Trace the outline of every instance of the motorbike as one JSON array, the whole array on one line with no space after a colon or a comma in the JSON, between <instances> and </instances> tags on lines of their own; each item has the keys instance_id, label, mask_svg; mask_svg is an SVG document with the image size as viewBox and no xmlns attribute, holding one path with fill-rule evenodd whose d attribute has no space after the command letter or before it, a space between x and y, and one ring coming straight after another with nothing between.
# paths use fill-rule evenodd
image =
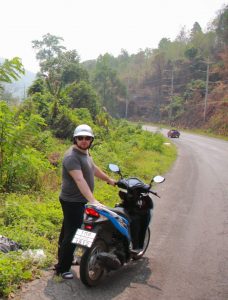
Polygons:
<instances>
[{"instance_id":1,"label":"motorbike","mask_svg":"<svg viewBox=\"0 0 228 300\"><path fill-rule=\"evenodd\" d=\"M102 206L87 204L85 208L83 224L75 233L72 243L76 245L74 256L79 262L80 274L80 278L83 284L89 287L98 285L107 272L119 269L122 266L132 260L137 260L141 258L147 250L150 240L150 229L149 227L151 212L153 208L153 202L151 194L160 197L157 193L151 190L152 183L161 183L166 179L161 176L155 176L148 185L136 177L124 178L122 175L119 167L114 164L109 164L109 168L112 172L119 173L120 179L115 183L119 189L119 195L121 202L116 204L114 208L110 208Z\"/></svg>"}]
</instances>

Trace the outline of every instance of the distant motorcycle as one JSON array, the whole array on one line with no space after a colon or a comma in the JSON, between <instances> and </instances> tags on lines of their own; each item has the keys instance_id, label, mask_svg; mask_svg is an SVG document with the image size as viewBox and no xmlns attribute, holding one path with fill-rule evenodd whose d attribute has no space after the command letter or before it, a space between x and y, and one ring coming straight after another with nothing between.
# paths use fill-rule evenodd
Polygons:
<instances>
[{"instance_id":1,"label":"distant motorcycle","mask_svg":"<svg viewBox=\"0 0 228 300\"><path fill-rule=\"evenodd\" d=\"M109 208L92 205L86 205L83 224L81 228L77 230L72 242L76 244L75 255L80 261L80 277L82 282L87 286L96 286L101 280L105 273L112 270L116 270L132 259L135 260L140 259L146 251L150 240L150 231L149 227L150 217L150 211L153 207L153 202L150 193L159 197L156 192L151 190L152 182L159 183L163 182L165 178L161 176L156 176L151 180L150 184L146 184L136 177L124 178L123 177L118 166L113 164L109 164L110 171L120 174L121 178L116 184L119 188L119 195L121 199L121 203L117 204L115 208Z\"/></svg>"}]
</instances>

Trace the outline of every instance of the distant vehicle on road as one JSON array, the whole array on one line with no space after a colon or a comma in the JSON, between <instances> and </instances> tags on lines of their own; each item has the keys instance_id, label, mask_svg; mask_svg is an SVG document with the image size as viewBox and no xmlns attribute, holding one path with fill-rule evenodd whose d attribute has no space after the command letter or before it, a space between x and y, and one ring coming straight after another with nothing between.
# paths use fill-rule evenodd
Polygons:
<instances>
[{"instance_id":1,"label":"distant vehicle on road","mask_svg":"<svg viewBox=\"0 0 228 300\"><path fill-rule=\"evenodd\" d=\"M180 136L180 132L179 131L175 129L170 129L172 130L169 130L167 134L169 136L167 137L174 138L179 138Z\"/></svg>"}]
</instances>

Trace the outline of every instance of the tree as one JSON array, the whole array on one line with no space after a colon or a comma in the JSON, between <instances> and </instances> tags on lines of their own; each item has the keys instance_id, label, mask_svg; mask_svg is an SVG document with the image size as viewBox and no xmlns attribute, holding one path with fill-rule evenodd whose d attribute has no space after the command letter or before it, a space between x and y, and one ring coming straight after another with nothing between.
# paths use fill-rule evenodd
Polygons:
<instances>
[{"instance_id":1,"label":"tree","mask_svg":"<svg viewBox=\"0 0 228 300\"><path fill-rule=\"evenodd\" d=\"M190 40L192 40L196 37L195 36L202 34L202 30L201 27L198 22L195 22L192 29L191 30L190 36Z\"/></svg>"},{"instance_id":2,"label":"tree","mask_svg":"<svg viewBox=\"0 0 228 300\"><path fill-rule=\"evenodd\" d=\"M212 54L214 50L216 38L214 33L212 32L203 33L199 23L195 22L190 35L190 40L188 44L187 49L185 53L189 58L193 59L197 57L202 57L200 58L205 59L212 55Z\"/></svg>"},{"instance_id":3,"label":"tree","mask_svg":"<svg viewBox=\"0 0 228 300\"><path fill-rule=\"evenodd\" d=\"M153 77L157 78L156 79L155 88L155 108L154 115L158 122L160 119L160 112L161 104L163 100L163 86L162 88L163 82L164 74L166 63L167 63L164 52L158 50L156 52L152 62L153 72Z\"/></svg>"},{"instance_id":4,"label":"tree","mask_svg":"<svg viewBox=\"0 0 228 300\"><path fill-rule=\"evenodd\" d=\"M77 63L71 62L73 63L69 63L64 66L63 67L62 79L63 81L64 86L68 84L70 84L74 82L78 82L83 81L88 82L89 80L89 76L88 72Z\"/></svg>"},{"instance_id":5,"label":"tree","mask_svg":"<svg viewBox=\"0 0 228 300\"><path fill-rule=\"evenodd\" d=\"M80 81L79 83L75 82L68 86L66 88L64 92L64 97L69 99L70 103L69 104L70 107L75 108L87 108L90 112L93 118L95 118L95 117L98 112L98 97L95 91L90 84L84 81Z\"/></svg>"},{"instance_id":6,"label":"tree","mask_svg":"<svg viewBox=\"0 0 228 300\"><path fill-rule=\"evenodd\" d=\"M184 44L187 44L189 40L187 30L186 32L186 27L184 27L186 26L182 27L180 31L175 40L175 41L180 42Z\"/></svg>"},{"instance_id":7,"label":"tree","mask_svg":"<svg viewBox=\"0 0 228 300\"><path fill-rule=\"evenodd\" d=\"M66 49L64 46L60 45L60 41L63 41L63 38L52 35L49 33L43 36L41 41L35 40L32 41L32 47L36 50L37 50L36 58L40 61L41 72L48 72L49 70L49 63L51 59L58 57L58 55L63 52L62 51Z\"/></svg>"},{"instance_id":8,"label":"tree","mask_svg":"<svg viewBox=\"0 0 228 300\"><path fill-rule=\"evenodd\" d=\"M184 102L182 98L183 97L178 96L174 96L172 99L171 103L167 106L167 110L169 111L169 117L171 122L180 117L184 111Z\"/></svg>"},{"instance_id":9,"label":"tree","mask_svg":"<svg viewBox=\"0 0 228 300\"><path fill-rule=\"evenodd\" d=\"M58 57L62 52L66 48L59 43L64 40L60 37L55 36L48 33L41 38L43 38L41 41L35 40L32 41L32 47L37 51L36 56L37 60L39 60L40 70L41 76L45 79L49 92L53 95L57 95L60 93L61 87L60 77L58 63Z\"/></svg>"},{"instance_id":10,"label":"tree","mask_svg":"<svg viewBox=\"0 0 228 300\"><path fill-rule=\"evenodd\" d=\"M187 84L185 93L184 94L184 98L186 102L189 101L198 101L202 99L205 95L205 81L201 80L193 80Z\"/></svg>"},{"instance_id":11,"label":"tree","mask_svg":"<svg viewBox=\"0 0 228 300\"><path fill-rule=\"evenodd\" d=\"M118 59L122 60L123 61L128 61L129 59L129 55L127 51L128 50L126 50L122 48L121 51L120 56L119 54Z\"/></svg>"},{"instance_id":12,"label":"tree","mask_svg":"<svg viewBox=\"0 0 228 300\"><path fill-rule=\"evenodd\" d=\"M161 49L159 50L165 51L169 46L172 42L171 43L170 39L166 38L162 38L159 43L158 45L158 49Z\"/></svg>"},{"instance_id":13,"label":"tree","mask_svg":"<svg viewBox=\"0 0 228 300\"><path fill-rule=\"evenodd\" d=\"M40 68L41 72L40 76L44 78L48 89L51 94L59 98L62 90L66 85L74 82L78 82L81 80L88 81L89 77L88 72L79 65L80 58L76 50L66 51L66 48L59 43L64 40L59 37L48 34L44 36L42 41L33 40L33 47L37 52L36 57L40 62Z\"/></svg>"},{"instance_id":14,"label":"tree","mask_svg":"<svg viewBox=\"0 0 228 300\"><path fill-rule=\"evenodd\" d=\"M45 90L45 83L43 79L41 78L39 78L35 80L29 88L28 91L28 96L30 96L36 93L39 93L44 94Z\"/></svg>"},{"instance_id":15,"label":"tree","mask_svg":"<svg viewBox=\"0 0 228 300\"><path fill-rule=\"evenodd\" d=\"M216 28L216 32L220 40L221 45L227 46L228 44L228 5L226 5L226 7L222 10L220 12L218 17L216 21L217 25Z\"/></svg>"},{"instance_id":16,"label":"tree","mask_svg":"<svg viewBox=\"0 0 228 300\"><path fill-rule=\"evenodd\" d=\"M6 59L4 60L3 64L0 64L0 82L11 83L15 80L17 80L19 79L21 75L25 73L25 71L20 58L19 57L15 57L10 60Z\"/></svg>"},{"instance_id":17,"label":"tree","mask_svg":"<svg viewBox=\"0 0 228 300\"><path fill-rule=\"evenodd\" d=\"M0 100L0 192L6 192L35 188L39 185L40 174L47 171L50 166L48 162L43 159L42 154L37 151L34 147L40 140L39 134L45 125L44 120L39 115L31 114L29 118L25 119L21 116L17 118L14 112L10 110L6 103Z\"/></svg>"},{"instance_id":18,"label":"tree","mask_svg":"<svg viewBox=\"0 0 228 300\"><path fill-rule=\"evenodd\" d=\"M167 60L171 60L172 61L183 58L184 56L184 52L186 48L186 43L180 40L178 41L171 42L170 39L164 38L162 38L159 43L158 49L162 52L163 52Z\"/></svg>"},{"instance_id":19,"label":"tree","mask_svg":"<svg viewBox=\"0 0 228 300\"><path fill-rule=\"evenodd\" d=\"M126 95L126 88L121 82L117 75L116 71L110 67L110 55L106 54L98 58L95 71L94 82L95 87L99 94L101 98L101 104L108 110L111 115L116 115L118 110L118 100L125 99Z\"/></svg>"},{"instance_id":20,"label":"tree","mask_svg":"<svg viewBox=\"0 0 228 300\"><path fill-rule=\"evenodd\" d=\"M64 139L72 139L72 132L74 131L75 127L82 123L87 124L92 126L93 122L89 110L86 108L73 109L65 106L61 106L59 110L57 117L53 120L52 127L54 133L56 137Z\"/></svg>"},{"instance_id":21,"label":"tree","mask_svg":"<svg viewBox=\"0 0 228 300\"><path fill-rule=\"evenodd\" d=\"M188 59L193 60L196 56L198 52L197 48L193 47L189 47L191 48L187 48L185 52L185 55Z\"/></svg>"}]
</instances>

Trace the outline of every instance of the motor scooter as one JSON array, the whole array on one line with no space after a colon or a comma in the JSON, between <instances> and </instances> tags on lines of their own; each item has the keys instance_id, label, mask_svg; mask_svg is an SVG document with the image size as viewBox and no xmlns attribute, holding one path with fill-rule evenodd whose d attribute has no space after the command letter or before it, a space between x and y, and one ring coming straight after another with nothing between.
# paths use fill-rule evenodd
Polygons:
<instances>
[{"instance_id":1,"label":"motor scooter","mask_svg":"<svg viewBox=\"0 0 228 300\"><path fill-rule=\"evenodd\" d=\"M150 230L149 226L151 211L153 208L153 201L150 194L160 197L157 193L151 190L152 183L161 183L166 179L161 176L155 176L148 185L136 177L124 178L121 173L120 168L114 164L109 164L109 169L113 172L118 173L121 177L116 184L119 188L119 196L122 201L113 208L87 204L85 208L84 219L82 227L76 231L72 243L76 244L75 255L76 259L80 261L80 278L84 285L91 287L98 285L106 272L119 269L123 265L131 260L137 260L141 258L147 250L150 240Z\"/></svg>"}]
</instances>

